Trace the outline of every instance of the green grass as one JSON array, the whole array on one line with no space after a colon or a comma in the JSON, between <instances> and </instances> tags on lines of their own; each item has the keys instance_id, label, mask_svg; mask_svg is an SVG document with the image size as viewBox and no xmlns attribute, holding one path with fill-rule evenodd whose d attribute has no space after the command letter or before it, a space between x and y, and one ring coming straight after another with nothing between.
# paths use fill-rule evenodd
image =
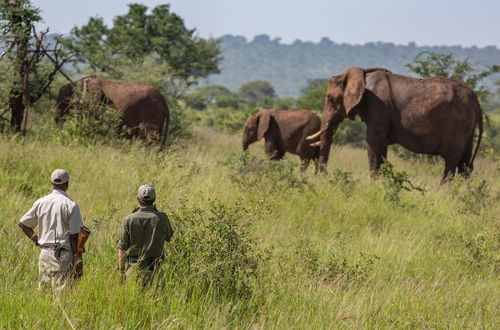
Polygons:
<instances>
[{"instance_id":1,"label":"green grass","mask_svg":"<svg viewBox=\"0 0 500 330\"><path fill-rule=\"evenodd\" d=\"M399 203L384 199L386 192L381 180L373 181L369 178L366 152L362 149L334 146L327 175L315 176L311 167L304 175L295 168L296 158L288 155L283 167L271 168L268 174L257 173L251 187L236 184L238 163L223 165L240 147L240 136L222 134L199 128L194 139L174 145L164 155L135 143L85 145L73 142L62 143L45 131L25 137L0 136L0 328L69 328L69 321L76 328L309 328L476 328L498 329L500 325L500 175L497 164L487 159L478 158L470 181L457 180L444 185L439 184L443 164L401 160L389 155L395 171L405 171L413 183L426 189L426 193L401 192ZM167 260L165 267L167 285L164 292L140 291L133 281L121 286L116 268L116 245L122 218L134 208L136 188L143 183L155 184L159 207L170 215L174 228L180 228L175 215L186 211L184 203L210 211L214 198L227 210L242 208L249 232L240 234L252 240L248 253L258 255L258 273L250 278L250 293L229 290L198 281L203 274L180 275ZM69 194L80 206L86 223L92 230L85 256L85 276L74 289L57 298L36 290L38 251L15 225L37 198L50 191L49 174L56 167L66 168L72 176ZM182 261L182 251L173 251L169 245L166 250L177 261ZM263 144L251 146L251 155L263 155ZM194 213L186 213L196 222Z\"/></svg>"}]
</instances>

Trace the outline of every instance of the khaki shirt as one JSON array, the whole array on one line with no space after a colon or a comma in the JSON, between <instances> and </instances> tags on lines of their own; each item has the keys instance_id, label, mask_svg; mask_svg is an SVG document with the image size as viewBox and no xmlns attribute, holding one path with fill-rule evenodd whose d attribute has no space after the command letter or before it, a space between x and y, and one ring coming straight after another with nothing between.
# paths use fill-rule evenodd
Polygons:
<instances>
[{"instance_id":1,"label":"khaki shirt","mask_svg":"<svg viewBox=\"0 0 500 330\"><path fill-rule=\"evenodd\" d=\"M37 200L32 207L19 221L28 227L33 228L38 225L39 231L39 244L43 246L59 243L70 251L71 249L69 235L78 233L83 223L79 207L74 201L72 201L64 191L55 189L48 195Z\"/></svg>"},{"instance_id":2,"label":"khaki shirt","mask_svg":"<svg viewBox=\"0 0 500 330\"><path fill-rule=\"evenodd\" d=\"M163 255L163 246L165 241L169 241L173 234L173 231L166 214L158 211L152 206L140 206L137 211L125 217L123 224L123 228L121 237L118 242L118 248L124 250L130 249L128 256L129 261L134 262L140 260L150 261Z\"/></svg>"}]
</instances>

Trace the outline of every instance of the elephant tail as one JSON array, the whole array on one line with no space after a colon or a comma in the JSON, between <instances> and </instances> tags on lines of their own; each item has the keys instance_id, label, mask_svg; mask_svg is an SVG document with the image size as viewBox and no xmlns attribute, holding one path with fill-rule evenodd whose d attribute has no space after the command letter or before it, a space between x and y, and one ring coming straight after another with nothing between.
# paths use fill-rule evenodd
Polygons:
<instances>
[{"instance_id":1,"label":"elephant tail","mask_svg":"<svg viewBox=\"0 0 500 330\"><path fill-rule=\"evenodd\" d=\"M482 138L483 130L483 113L481 109L480 108L477 120L477 124L479 128L479 132L478 137L477 144L471 159L469 163L469 168L471 172L473 169L473 163L476 156L478 152Z\"/></svg>"}]
</instances>

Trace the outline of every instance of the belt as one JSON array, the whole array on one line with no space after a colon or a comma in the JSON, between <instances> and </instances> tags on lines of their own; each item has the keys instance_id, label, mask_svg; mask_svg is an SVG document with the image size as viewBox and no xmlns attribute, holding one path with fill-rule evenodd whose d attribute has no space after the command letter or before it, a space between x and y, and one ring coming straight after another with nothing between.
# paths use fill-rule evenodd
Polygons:
<instances>
[{"instance_id":1,"label":"belt","mask_svg":"<svg viewBox=\"0 0 500 330\"><path fill-rule=\"evenodd\" d=\"M45 245L41 247L42 249L46 250L55 251L56 249L63 250L70 252L70 249L67 248L63 246L61 246L57 248L56 246L52 245Z\"/></svg>"}]
</instances>

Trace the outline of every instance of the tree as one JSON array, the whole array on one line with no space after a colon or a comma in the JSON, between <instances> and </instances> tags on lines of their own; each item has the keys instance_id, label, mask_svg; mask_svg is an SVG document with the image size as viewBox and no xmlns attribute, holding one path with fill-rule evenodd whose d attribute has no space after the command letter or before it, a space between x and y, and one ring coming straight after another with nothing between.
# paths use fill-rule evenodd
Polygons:
<instances>
[{"instance_id":1,"label":"tree","mask_svg":"<svg viewBox=\"0 0 500 330\"><path fill-rule=\"evenodd\" d=\"M421 77L428 77L433 76L450 78L464 83L470 87L476 94L480 100L483 100L486 95L487 91L480 83L483 79L497 72L500 72L500 65L492 65L488 70L480 73L474 73L475 69L470 64L468 59L461 61L453 59L453 55L449 53L438 54L433 52L423 51L413 58L412 63L405 64L407 68L409 68L410 73L414 73Z\"/></svg>"},{"instance_id":2,"label":"tree","mask_svg":"<svg viewBox=\"0 0 500 330\"><path fill-rule=\"evenodd\" d=\"M40 21L39 9L32 6L29 0L3 1L0 10L0 30L2 34L0 40L6 47L0 56L2 60L6 59L7 65L3 67L6 71L12 71L9 78L8 108L11 114L10 126L13 131L25 133L30 105L36 102L50 86L56 74L70 57L63 57L57 42L53 49L49 49L46 37L48 30L38 33L35 29L35 23ZM50 64L46 63L50 60Z\"/></svg>"},{"instance_id":3,"label":"tree","mask_svg":"<svg viewBox=\"0 0 500 330\"><path fill-rule=\"evenodd\" d=\"M315 79L309 81L307 85L301 89L301 95L297 102L299 108L304 109L313 110L318 112L322 111L324 104L325 93L328 80L326 79Z\"/></svg>"},{"instance_id":4,"label":"tree","mask_svg":"<svg viewBox=\"0 0 500 330\"><path fill-rule=\"evenodd\" d=\"M142 62L146 58L153 56L158 65L167 65L175 77L182 79L189 85L196 83L198 79L219 71L218 65L221 59L218 40L207 40L200 38L195 35L196 30L186 28L183 19L174 13L170 13L170 5L160 5L154 8L148 14L148 7L138 4L130 4L128 13L114 18L112 26L108 28L104 23L102 18L94 17L90 18L87 24L80 27L74 27L69 38L61 40L65 47L78 54L76 58L77 63L87 64L94 72L105 73L110 77L119 79L123 77L123 68L132 63Z\"/></svg>"},{"instance_id":5,"label":"tree","mask_svg":"<svg viewBox=\"0 0 500 330\"><path fill-rule=\"evenodd\" d=\"M240 94L245 98L255 102L264 97L268 97L271 98L275 97L275 91L272 85L268 82L264 80L255 80L247 82L241 85L239 89Z\"/></svg>"},{"instance_id":6,"label":"tree","mask_svg":"<svg viewBox=\"0 0 500 330\"><path fill-rule=\"evenodd\" d=\"M206 109L210 105L214 105L220 108L229 108L238 109L241 101L238 95L232 92L227 88L223 86L219 85L211 85L207 86L199 87L196 92L187 95L186 100L187 105L192 108L198 110L202 110Z\"/></svg>"}]
</instances>

